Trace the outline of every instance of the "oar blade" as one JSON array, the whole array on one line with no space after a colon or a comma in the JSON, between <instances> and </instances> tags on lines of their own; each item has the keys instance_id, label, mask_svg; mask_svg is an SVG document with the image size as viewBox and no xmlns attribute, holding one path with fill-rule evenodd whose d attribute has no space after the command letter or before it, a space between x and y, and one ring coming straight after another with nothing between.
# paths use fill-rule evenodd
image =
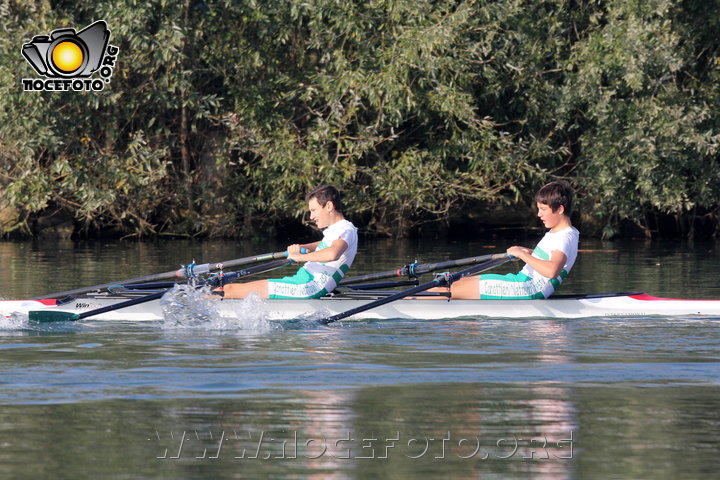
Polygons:
<instances>
[{"instance_id":1,"label":"oar blade","mask_svg":"<svg viewBox=\"0 0 720 480\"><path fill-rule=\"evenodd\" d=\"M42 323L49 322L74 321L78 320L80 318L78 314L70 312L50 310L39 310L35 311L29 311L28 316L30 321Z\"/></svg>"}]
</instances>

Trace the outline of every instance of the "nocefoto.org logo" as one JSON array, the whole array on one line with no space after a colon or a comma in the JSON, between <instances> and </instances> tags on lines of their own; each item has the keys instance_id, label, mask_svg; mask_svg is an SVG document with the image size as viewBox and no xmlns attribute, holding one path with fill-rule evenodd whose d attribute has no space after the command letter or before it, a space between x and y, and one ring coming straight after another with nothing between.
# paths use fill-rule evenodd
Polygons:
<instances>
[{"instance_id":1,"label":"nocefoto.org logo","mask_svg":"<svg viewBox=\"0 0 720 480\"><path fill-rule=\"evenodd\" d=\"M101 91L110 80L113 74L119 48L109 44L110 32L105 21L100 20L77 32L72 28L55 29L49 36L45 35L34 36L30 42L23 45L21 53L37 73L46 78L22 78L23 91ZM99 73L99 78L90 78L95 72Z\"/></svg>"}]
</instances>

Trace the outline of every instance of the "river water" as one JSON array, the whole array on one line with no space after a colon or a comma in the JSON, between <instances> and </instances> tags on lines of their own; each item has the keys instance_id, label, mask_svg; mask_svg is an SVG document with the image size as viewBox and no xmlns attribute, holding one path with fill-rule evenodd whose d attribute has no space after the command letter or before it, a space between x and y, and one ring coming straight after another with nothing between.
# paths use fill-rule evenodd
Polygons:
<instances>
[{"instance_id":1,"label":"river water","mask_svg":"<svg viewBox=\"0 0 720 480\"><path fill-rule=\"evenodd\" d=\"M3 479L49 478L66 479L368 478L527 479L692 479L713 477L720 468L720 318L593 318L576 320L484 318L434 321L396 320L354 322L324 327L305 323L289 325L265 321L247 304L247 319L234 325L220 322L81 322L37 325L15 319L0 322L0 474ZM183 263L219 261L282 249L283 245L168 240L156 242L0 242L0 297L19 298L171 270ZM585 242L575 268L561 289L562 293L641 291L668 297L720 298L720 247L714 243L663 241ZM416 259L426 262L498 252L515 243L532 246L536 239L514 240L497 239L488 242L364 241L351 275L391 269Z\"/></svg>"}]
</instances>

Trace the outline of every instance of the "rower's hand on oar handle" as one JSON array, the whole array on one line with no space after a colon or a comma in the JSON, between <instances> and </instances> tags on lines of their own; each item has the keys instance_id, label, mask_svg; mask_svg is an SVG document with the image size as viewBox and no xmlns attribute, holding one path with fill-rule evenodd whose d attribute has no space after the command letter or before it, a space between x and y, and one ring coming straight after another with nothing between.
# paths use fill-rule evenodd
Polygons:
<instances>
[{"instance_id":1,"label":"rower's hand on oar handle","mask_svg":"<svg viewBox=\"0 0 720 480\"><path fill-rule=\"evenodd\" d=\"M531 256L533 250L526 247L518 246L512 246L507 249L506 253L512 257L515 257L511 260L515 260L519 259L524 261L527 257Z\"/></svg>"},{"instance_id":2,"label":"rower's hand on oar handle","mask_svg":"<svg viewBox=\"0 0 720 480\"><path fill-rule=\"evenodd\" d=\"M294 244L287 247L287 258L294 262L298 262L303 260L298 256L308 253L307 249L302 247L298 244Z\"/></svg>"}]
</instances>

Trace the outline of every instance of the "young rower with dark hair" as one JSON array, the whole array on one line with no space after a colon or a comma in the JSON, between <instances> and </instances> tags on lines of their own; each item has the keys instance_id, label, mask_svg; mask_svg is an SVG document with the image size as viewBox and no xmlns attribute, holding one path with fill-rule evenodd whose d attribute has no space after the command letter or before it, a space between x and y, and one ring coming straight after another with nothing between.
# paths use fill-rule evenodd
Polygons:
<instances>
[{"instance_id":1,"label":"young rower with dark hair","mask_svg":"<svg viewBox=\"0 0 720 480\"><path fill-rule=\"evenodd\" d=\"M224 288L224 298L243 298L254 291L264 298L283 299L293 298L298 299L318 298L333 290L349 269L356 255L358 239L356 227L344 217L341 195L335 187L328 185L323 185L314 189L306 195L311 220L323 231L323 240L307 244L292 244L287 247L288 258L296 262L306 262L293 276L276 279L261 280L244 283L227 284ZM300 253L303 248L308 253Z\"/></svg>"},{"instance_id":2,"label":"young rower with dark hair","mask_svg":"<svg viewBox=\"0 0 720 480\"><path fill-rule=\"evenodd\" d=\"M526 263L519 273L505 275L487 274L462 278L450 285L451 299L537 299L548 298L568 274L576 261L579 238L579 231L571 225L570 215L573 198L573 190L567 181L555 181L545 185L536 193L535 198L539 217L548 231L534 249L518 246L509 247L506 252ZM448 291L443 288L437 288L433 291Z\"/></svg>"}]
</instances>

